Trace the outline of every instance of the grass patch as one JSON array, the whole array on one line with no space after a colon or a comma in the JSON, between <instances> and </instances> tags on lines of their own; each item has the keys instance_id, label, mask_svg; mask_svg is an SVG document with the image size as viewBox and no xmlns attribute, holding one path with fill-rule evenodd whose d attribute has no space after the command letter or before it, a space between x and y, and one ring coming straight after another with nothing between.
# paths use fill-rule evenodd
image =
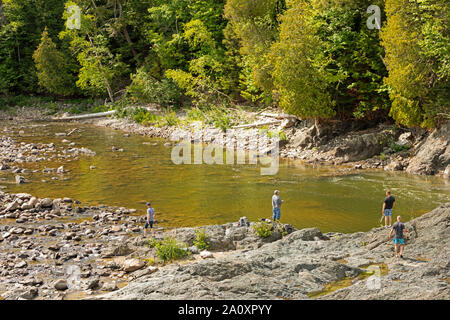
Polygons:
<instances>
[{"instance_id":1,"label":"grass patch","mask_svg":"<svg viewBox=\"0 0 450 320\"><path fill-rule=\"evenodd\" d=\"M196 107L186 111L186 122L200 121L204 125L210 125L220 129L224 132L238 122L238 113L227 108L223 107L210 107L200 108Z\"/></svg>"},{"instance_id":2,"label":"grass patch","mask_svg":"<svg viewBox=\"0 0 450 320\"><path fill-rule=\"evenodd\" d=\"M162 241L155 244L157 250L156 255L163 263L167 263L175 260L182 259L188 256L189 254L187 250L185 245L181 245L173 238L167 238Z\"/></svg>"},{"instance_id":3,"label":"grass patch","mask_svg":"<svg viewBox=\"0 0 450 320\"><path fill-rule=\"evenodd\" d=\"M99 112L97 111L92 111L96 108L108 108L107 106L103 106L103 103L99 100L88 98L76 98L58 99L54 97L46 96L20 95L9 96L3 95L0 98L0 110L6 110L15 114L15 109L22 107L29 107L43 109L46 115L53 115L59 112L68 112L72 114L77 114L91 112Z\"/></svg>"}]
</instances>

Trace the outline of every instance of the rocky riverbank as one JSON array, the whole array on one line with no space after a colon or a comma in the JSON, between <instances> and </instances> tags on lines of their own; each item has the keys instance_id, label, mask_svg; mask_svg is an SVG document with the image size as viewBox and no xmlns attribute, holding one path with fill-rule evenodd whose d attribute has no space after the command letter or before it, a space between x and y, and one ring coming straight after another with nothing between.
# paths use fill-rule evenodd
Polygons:
<instances>
[{"instance_id":1,"label":"rocky riverbank","mask_svg":"<svg viewBox=\"0 0 450 320\"><path fill-rule=\"evenodd\" d=\"M316 123L311 120L302 120L273 109L258 112L242 111L240 117L249 123L238 125L227 131L232 131L235 137L242 137L234 147L243 150L255 150L262 132L283 133L280 143L280 157L299 160L316 165L344 165L343 172L364 169L383 169L389 171L405 171L412 174L427 175L439 175L445 178L450 178L450 122L444 123L439 128L429 131L423 129L398 127L391 123L372 123L367 121L353 120ZM182 124L175 126L145 126L126 119L109 118L82 120L96 125L109 127L140 135L163 138L177 141L187 134L194 140L224 145L231 145L229 139L223 139L221 129L206 126L196 121L186 124L184 112L179 112L177 116ZM15 116L0 113L0 119L18 120L22 121L51 119L42 114L42 109L23 108L16 111ZM149 111L159 113L158 109L154 107Z\"/></svg>"},{"instance_id":2,"label":"rocky riverbank","mask_svg":"<svg viewBox=\"0 0 450 320\"><path fill-rule=\"evenodd\" d=\"M404 259L394 258L392 241L388 239L389 229L375 228L370 231L350 234L330 233L323 234L316 228L297 230L285 224L283 234L275 228L267 238L259 237L254 230L255 223L246 224L232 223L193 228L182 228L167 230L156 227L156 242L166 238L175 239L189 253L186 258L167 264L158 260L153 240L142 237L143 217L134 215L135 210L101 205L87 207L72 199L39 199L27 194L10 194L0 191L0 264L0 299L266 299L399 299L449 299L450 259L449 240L450 202L405 224L410 231L406 236L406 247ZM195 245L197 230L204 230L209 246L208 251L200 251Z\"/></svg>"},{"instance_id":3,"label":"rocky riverbank","mask_svg":"<svg viewBox=\"0 0 450 320\"><path fill-rule=\"evenodd\" d=\"M59 199L39 199L28 194L11 194L0 191L0 266L0 298L5 299L67 299L84 297L115 290L133 280L157 271L160 265L156 256L156 249L150 239L142 237L144 217L134 215L137 210L105 206L83 206L80 202L69 198ZM222 255L228 251L258 248L267 243L281 239L282 235L279 231L273 232L270 237L260 238L253 233L252 223L242 228L235 223L194 228L184 228L164 231L156 222L156 241L166 238L173 238L190 253L183 263L190 263L203 257L214 258L212 254L206 251L200 252L194 244L196 236L195 230L202 229L208 234L209 249L217 254ZM288 233L296 230L287 226Z\"/></svg>"},{"instance_id":4,"label":"rocky riverbank","mask_svg":"<svg viewBox=\"0 0 450 320\"><path fill-rule=\"evenodd\" d=\"M389 230L382 228L376 228L368 232L360 232L351 234L321 233L317 228L298 230L278 240L254 249L237 250L227 255L213 259L207 259L188 264L173 264L162 268L148 275L142 276L120 290L97 297L103 299L263 299L384 299L388 300L409 299L449 299L450 260L449 241L450 202L428 213L405 224L410 231L406 237L406 249L403 259L394 257L392 241L388 239Z\"/></svg>"},{"instance_id":5,"label":"rocky riverbank","mask_svg":"<svg viewBox=\"0 0 450 320\"><path fill-rule=\"evenodd\" d=\"M439 128L429 132L423 129L417 129L399 128L392 124L381 123L376 126L360 121L330 122L323 124L316 124L312 121L295 119L290 117L287 121L281 121L277 124L268 125L266 131L281 132L285 134L285 139L280 141L280 156L284 158L299 159L314 165L342 165L346 168L340 170L347 173L352 170L369 169L383 169L389 171L405 171L412 174L427 175L439 175L445 178L450 178L450 123L444 124ZM166 138L177 142L187 135L191 136L191 140L228 146L233 144L232 138L223 138L223 133L219 129L211 127L204 127L197 123L182 127L149 127L141 125L129 120L109 118L89 121L95 124L146 136ZM232 131L234 137L242 137L234 145L236 149L247 150L256 150L261 133L261 129L255 128L237 128L226 131ZM263 114L252 113L247 117L255 119L255 123L267 123L273 118L274 114L268 117ZM282 117L288 115L278 114Z\"/></svg>"}]
</instances>

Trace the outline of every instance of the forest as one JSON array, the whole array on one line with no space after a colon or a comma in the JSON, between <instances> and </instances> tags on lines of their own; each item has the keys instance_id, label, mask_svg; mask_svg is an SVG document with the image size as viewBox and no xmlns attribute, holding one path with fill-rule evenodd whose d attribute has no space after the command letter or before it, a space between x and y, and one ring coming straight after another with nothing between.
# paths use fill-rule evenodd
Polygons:
<instances>
[{"instance_id":1,"label":"forest","mask_svg":"<svg viewBox=\"0 0 450 320\"><path fill-rule=\"evenodd\" d=\"M449 29L450 2L445 0L182 0L0 0L0 96L4 99L20 96L43 96L62 100L72 98L100 98L110 105L131 104L156 104L167 109L188 108L206 109L212 106L227 108L238 105L254 107L275 106L301 118L328 119L391 119L402 126L434 128L449 117L450 36Z\"/></svg>"}]
</instances>

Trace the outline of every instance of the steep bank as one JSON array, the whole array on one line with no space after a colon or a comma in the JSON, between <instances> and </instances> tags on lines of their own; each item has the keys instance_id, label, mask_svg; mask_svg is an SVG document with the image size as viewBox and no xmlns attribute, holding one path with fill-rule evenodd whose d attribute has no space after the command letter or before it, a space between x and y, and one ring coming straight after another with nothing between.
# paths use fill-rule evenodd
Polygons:
<instances>
[{"instance_id":1,"label":"steep bank","mask_svg":"<svg viewBox=\"0 0 450 320\"><path fill-rule=\"evenodd\" d=\"M294 232L278 241L266 244L256 249L237 251L218 259L207 259L189 264L174 264L161 268L150 275L142 276L122 289L96 298L107 299L304 299L310 298L339 299L449 299L450 258L449 241L450 202L428 213L407 223L407 227L410 231L406 237L406 247L404 258L394 258L392 240L388 239L388 230L381 228L350 234L323 234L317 229L305 229ZM367 269L376 271L374 275L367 277Z\"/></svg>"}]
</instances>

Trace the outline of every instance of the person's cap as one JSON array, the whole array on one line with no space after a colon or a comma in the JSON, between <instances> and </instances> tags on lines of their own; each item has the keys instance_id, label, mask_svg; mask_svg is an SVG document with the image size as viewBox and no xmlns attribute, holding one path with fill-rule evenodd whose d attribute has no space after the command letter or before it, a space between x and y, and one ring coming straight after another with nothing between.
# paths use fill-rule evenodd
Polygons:
<instances>
[{"instance_id":1,"label":"person's cap","mask_svg":"<svg viewBox=\"0 0 450 320\"><path fill-rule=\"evenodd\" d=\"M149 206L152 204L149 202L147 202L146 205Z\"/></svg>"},{"instance_id":2,"label":"person's cap","mask_svg":"<svg viewBox=\"0 0 450 320\"><path fill-rule=\"evenodd\" d=\"M274 194L278 194L279 192L279 190L275 190L274 193Z\"/></svg>"}]
</instances>

